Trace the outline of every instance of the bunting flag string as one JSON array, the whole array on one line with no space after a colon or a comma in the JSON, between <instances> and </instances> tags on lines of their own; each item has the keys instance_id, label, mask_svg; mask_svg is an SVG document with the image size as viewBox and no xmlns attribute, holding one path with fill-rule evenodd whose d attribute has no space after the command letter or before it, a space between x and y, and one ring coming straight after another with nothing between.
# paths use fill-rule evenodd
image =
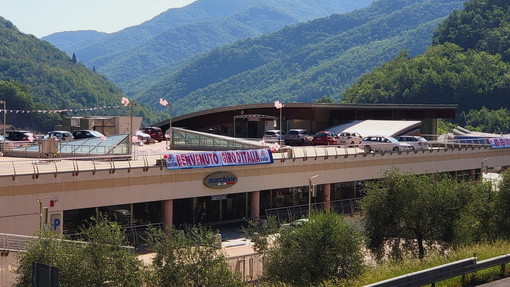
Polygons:
<instances>
[{"instance_id":1,"label":"bunting flag string","mask_svg":"<svg viewBox=\"0 0 510 287\"><path fill-rule=\"evenodd\" d=\"M88 111L101 110L114 109L121 108L121 106L101 106L103 107L86 108L72 109L68 109L48 110L11 110L7 109L7 110L0 109L0 113L2 113L5 111L6 115L8 113L17 113L15 114L22 113L40 113L47 114L69 112L75 112Z\"/></svg>"}]
</instances>

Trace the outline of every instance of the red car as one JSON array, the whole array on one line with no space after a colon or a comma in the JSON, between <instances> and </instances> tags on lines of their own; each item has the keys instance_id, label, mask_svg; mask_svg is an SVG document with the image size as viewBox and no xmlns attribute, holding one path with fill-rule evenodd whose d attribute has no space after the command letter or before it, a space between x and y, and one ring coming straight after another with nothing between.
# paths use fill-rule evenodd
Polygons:
<instances>
[{"instance_id":1,"label":"red car","mask_svg":"<svg viewBox=\"0 0 510 287\"><path fill-rule=\"evenodd\" d=\"M338 135L332 132L328 131L318 131L313 137L312 141L312 145L334 145L338 144L339 139Z\"/></svg>"},{"instance_id":2,"label":"red car","mask_svg":"<svg viewBox=\"0 0 510 287\"><path fill-rule=\"evenodd\" d=\"M157 127L146 127L142 129L143 133L149 134L153 139L159 142L160 142L166 139L165 138L161 128Z\"/></svg>"}]
</instances>

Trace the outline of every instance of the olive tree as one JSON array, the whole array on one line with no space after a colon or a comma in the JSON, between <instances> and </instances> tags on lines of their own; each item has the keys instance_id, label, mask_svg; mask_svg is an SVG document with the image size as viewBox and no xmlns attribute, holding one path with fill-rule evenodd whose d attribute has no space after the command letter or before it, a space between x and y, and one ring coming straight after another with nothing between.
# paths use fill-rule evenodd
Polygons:
<instances>
[{"instance_id":1,"label":"olive tree","mask_svg":"<svg viewBox=\"0 0 510 287\"><path fill-rule=\"evenodd\" d=\"M216 233L202 226L194 226L182 231L171 228L166 230L150 229L147 238L147 242L150 250L155 253L152 263L152 271L151 278L148 282L148 286L242 286L243 283L239 275L231 272L228 267L225 256L222 252L221 243L217 242L215 235Z\"/></svg>"},{"instance_id":2,"label":"olive tree","mask_svg":"<svg viewBox=\"0 0 510 287\"><path fill-rule=\"evenodd\" d=\"M501 173L501 181L499 184L496 208L497 210L495 214L497 218L497 224L498 234L506 239L510 239L510 170L507 170Z\"/></svg>"},{"instance_id":3,"label":"olive tree","mask_svg":"<svg viewBox=\"0 0 510 287\"><path fill-rule=\"evenodd\" d=\"M32 263L36 262L58 267L59 269L60 286L64 287L89 286L102 286L107 283L113 286L141 286L144 276L144 269L142 263L137 258L132 248L128 247L125 235L118 224L107 220L93 220L90 226L82 228L80 241L68 240L63 236L50 232L40 231L35 239L29 241L26 252L20 253L16 270L18 276L15 286L32 286Z\"/></svg>"},{"instance_id":4,"label":"olive tree","mask_svg":"<svg viewBox=\"0 0 510 287\"><path fill-rule=\"evenodd\" d=\"M362 241L362 236L355 228L347 223L342 215L328 212L324 213L317 212L310 215L308 222L299 227L290 228L281 230L279 235L275 237L273 244L269 247L265 269L265 279L271 282L281 282L295 286L303 286L316 285L327 280L355 277L361 274L363 266L363 256L361 251Z\"/></svg>"},{"instance_id":5,"label":"olive tree","mask_svg":"<svg viewBox=\"0 0 510 287\"><path fill-rule=\"evenodd\" d=\"M364 196L361 203L364 219L364 226L368 241L368 246L380 256L388 245L393 242L393 251L397 251L395 255L407 248L412 249L416 246L419 259L424 257L426 243L443 245L445 247L452 243L465 241L476 238L480 239L491 232L489 229L485 230L482 222L489 217L492 210L490 206L491 189L485 184L476 185L472 181L462 182L454 177L442 174L423 175L401 174L394 170L385 173L383 178L366 184Z\"/></svg>"}]
</instances>

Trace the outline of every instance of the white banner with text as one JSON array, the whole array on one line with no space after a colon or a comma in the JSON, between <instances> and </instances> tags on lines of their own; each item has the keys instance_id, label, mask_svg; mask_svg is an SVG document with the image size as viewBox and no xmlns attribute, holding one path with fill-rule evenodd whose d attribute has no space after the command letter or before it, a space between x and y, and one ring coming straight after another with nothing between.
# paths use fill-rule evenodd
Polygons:
<instances>
[{"instance_id":1,"label":"white banner with text","mask_svg":"<svg viewBox=\"0 0 510 287\"><path fill-rule=\"evenodd\" d=\"M190 153L174 153L165 155L167 168L172 169L201 168L224 166L251 165L258 164L268 164L273 163L273 159L271 151L268 149L258 149L254 150L245 150L223 151L202 152Z\"/></svg>"}]
</instances>

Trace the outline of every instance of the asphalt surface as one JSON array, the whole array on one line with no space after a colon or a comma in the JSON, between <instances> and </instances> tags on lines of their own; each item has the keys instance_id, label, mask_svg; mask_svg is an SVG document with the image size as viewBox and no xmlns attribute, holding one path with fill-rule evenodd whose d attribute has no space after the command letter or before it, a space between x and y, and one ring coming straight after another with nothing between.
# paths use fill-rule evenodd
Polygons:
<instances>
[{"instance_id":1,"label":"asphalt surface","mask_svg":"<svg viewBox=\"0 0 510 287\"><path fill-rule=\"evenodd\" d=\"M499 280L488 283L487 283L480 285L476 285L479 287L506 287L510 286L510 277L509 277Z\"/></svg>"}]
</instances>

